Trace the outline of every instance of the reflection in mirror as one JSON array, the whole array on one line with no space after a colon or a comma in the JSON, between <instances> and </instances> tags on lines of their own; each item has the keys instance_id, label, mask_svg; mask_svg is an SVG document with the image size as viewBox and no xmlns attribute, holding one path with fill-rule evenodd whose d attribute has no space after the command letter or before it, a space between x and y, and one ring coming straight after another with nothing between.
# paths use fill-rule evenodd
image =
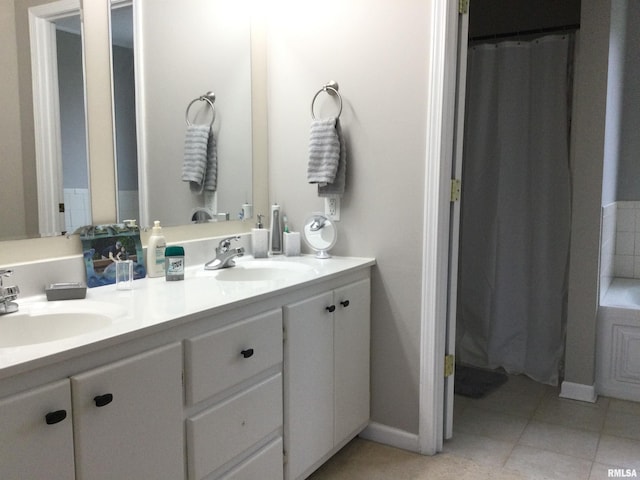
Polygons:
<instances>
[{"instance_id":1,"label":"reflection in mirror","mask_svg":"<svg viewBox=\"0 0 640 480\"><path fill-rule=\"evenodd\" d=\"M90 195L88 175L84 89L84 75L81 26L78 2L62 0L29 8L29 26L31 61L36 172L37 173L39 233L43 236L57 235L90 223Z\"/></svg>"},{"instance_id":2,"label":"reflection in mirror","mask_svg":"<svg viewBox=\"0 0 640 480\"><path fill-rule=\"evenodd\" d=\"M135 24L135 48L140 190L140 225L147 226L157 219L165 226L185 225L192 222L192 218L203 218L196 212L207 211L214 221L228 214L230 219L237 219L243 203L252 203L251 27L250 12L242 8L242 2L229 2L225 0L135 0L133 4ZM213 126L217 157L217 189L214 193L195 194L182 179L186 126L185 115L188 104L210 91L215 93L215 120ZM190 111L191 122L206 124L211 121L210 107L205 101L196 101Z\"/></svg>"},{"instance_id":3,"label":"reflection in mirror","mask_svg":"<svg viewBox=\"0 0 640 480\"><path fill-rule=\"evenodd\" d=\"M78 228L91 223L91 209L87 149L83 59L80 14L55 20L56 30L60 129L64 208L64 227L59 230L73 232Z\"/></svg>"},{"instance_id":4,"label":"reflection in mirror","mask_svg":"<svg viewBox=\"0 0 640 480\"><path fill-rule=\"evenodd\" d=\"M135 108L135 84L133 22L133 9L130 1L124 2L113 2L111 9L111 50L115 147L117 206L117 221L122 222L129 219L139 219L138 171Z\"/></svg>"},{"instance_id":5,"label":"reflection in mirror","mask_svg":"<svg viewBox=\"0 0 640 480\"><path fill-rule=\"evenodd\" d=\"M0 125L0 141L3 166L0 188L0 197L3 206L12 205L0 211L0 240L56 235L73 228L76 222L83 223L86 219L81 211L90 212L88 191L82 43L79 0L43 1L0 2L0 59L3 66L0 76L0 96L3 107Z\"/></svg>"},{"instance_id":6,"label":"reflection in mirror","mask_svg":"<svg viewBox=\"0 0 640 480\"><path fill-rule=\"evenodd\" d=\"M242 2L224 2L220 0L186 0L179 2L164 0L133 0L135 30L145 23L159 22L146 37L153 42L153 35L164 35L166 44L175 42L176 47L152 52L148 63L136 56L136 72L147 73L147 82L137 79L136 92L141 89L145 95L140 95L151 106L145 109L141 101L135 105L142 122L137 124L139 140L145 138L145 121L161 128L144 143L139 141L140 205L148 205L146 218L152 221L156 215L166 226L191 223L191 206L171 214L173 195L183 195L186 186L182 182L167 184L162 181L162 176L169 177L169 170L182 163L185 124L184 112L189 101L210 90L216 91L218 150L221 168L217 195L219 211L228 212L231 219L235 219L244 202L255 204L254 212L265 211L267 207L266 167L266 95L264 81L264 31L258 27L258 34L250 28L249 9L242 10ZM45 236L71 229L62 224L63 215L58 213L60 198L47 191L48 196L39 197L36 170L46 172L40 164L36 169L36 145L34 134L34 113L30 40L29 9L44 4L61 5L67 10L39 18L49 32L54 20L66 16L68 11L79 12L79 0L14 0L0 3L0 100L4 110L0 114L0 156L4 170L0 180L0 205L12 207L0 209L0 241L40 237L39 212L43 210L60 219L60 227L41 230ZM94 28L95 19L90 15L82 26L83 36L97 38ZM52 163L51 170L56 173L60 191L63 183L62 166ZM84 51L85 58L102 57L102 51ZM92 195L91 202L109 202L108 196ZM180 70L188 60L197 66L193 71ZM86 113L95 118L104 117L105 111L96 110ZM200 63L215 72L197 72ZM204 230L199 226L193 230L197 235L218 229ZM166 168L162 165L169 157L174 164ZM143 186L153 194L149 196L141 194ZM173 58L189 57L174 65ZM39 177L53 179L54 175L45 173ZM225 231L237 227L220 225ZM153 163L153 158L161 158L160 164ZM251 120L260 127L251 129ZM170 133L172 138L164 139L164 133ZM121 213L121 218L134 215ZM90 181L84 188L92 189ZM171 212L165 220L164 211ZM162 126L165 120L171 127ZM41 113L50 111L40 107ZM141 44L135 46L142 52Z\"/></svg>"}]
</instances>

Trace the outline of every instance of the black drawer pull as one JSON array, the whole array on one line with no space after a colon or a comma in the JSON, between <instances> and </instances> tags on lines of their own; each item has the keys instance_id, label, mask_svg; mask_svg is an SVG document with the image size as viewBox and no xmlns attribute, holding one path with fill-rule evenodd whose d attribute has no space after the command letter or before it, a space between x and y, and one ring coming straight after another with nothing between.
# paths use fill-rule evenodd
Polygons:
<instances>
[{"instance_id":1,"label":"black drawer pull","mask_svg":"<svg viewBox=\"0 0 640 480\"><path fill-rule=\"evenodd\" d=\"M113 398L113 395L109 393L105 394L94 397L94 400L96 407L102 407L107 405L112 402Z\"/></svg>"},{"instance_id":2,"label":"black drawer pull","mask_svg":"<svg viewBox=\"0 0 640 480\"><path fill-rule=\"evenodd\" d=\"M350 302L349 300L343 300L345 301L341 301L340 304L345 308L349 306Z\"/></svg>"},{"instance_id":3,"label":"black drawer pull","mask_svg":"<svg viewBox=\"0 0 640 480\"><path fill-rule=\"evenodd\" d=\"M250 358L254 353L254 349L250 348L248 349L242 350L241 353L244 358Z\"/></svg>"},{"instance_id":4,"label":"black drawer pull","mask_svg":"<svg viewBox=\"0 0 640 480\"><path fill-rule=\"evenodd\" d=\"M336 307L335 305L331 305L327 307L326 308L326 309L328 312L333 313L335 311Z\"/></svg>"},{"instance_id":5,"label":"black drawer pull","mask_svg":"<svg viewBox=\"0 0 640 480\"><path fill-rule=\"evenodd\" d=\"M51 412L46 414L45 417L46 424L51 425L56 424L62 421L67 417L67 413L66 410L59 410L57 411Z\"/></svg>"}]
</instances>

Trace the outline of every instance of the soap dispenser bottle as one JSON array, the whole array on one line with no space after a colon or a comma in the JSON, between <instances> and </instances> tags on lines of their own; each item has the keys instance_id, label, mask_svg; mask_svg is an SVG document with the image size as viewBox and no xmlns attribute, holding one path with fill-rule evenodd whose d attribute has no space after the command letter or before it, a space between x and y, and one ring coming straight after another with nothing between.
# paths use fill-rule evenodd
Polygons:
<instances>
[{"instance_id":1,"label":"soap dispenser bottle","mask_svg":"<svg viewBox=\"0 0 640 480\"><path fill-rule=\"evenodd\" d=\"M166 242L159 221L156 220L152 229L152 233L148 240L147 247L147 253L146 258L147 262L147 275L150 277L157 277L164 276L165 272L165 254Z\"/></svg>"},{"instance_id":2,"label":"soap dispenser bottle","mask_svg":"<svg viewBox=\"0 0 640 480\"><path fill-rule=\"evenodd\" d=\"M281 210L279 204L273 204L271 207L271 220L270 224L271 228L271 232L270 236L271 242L271 254L274 255L282 254L282 229Z\"/></svg>"},{"instance_id":3,"label":"soap dispenser bottle","mask_svg":"<svg viewBox=\"0 0 640 480\"><path fill-rule=\"evenodd\" d=\"M262 221L263 215L257 214L258 220L256 226L252 230L252 251L254 258L263 258L267 257L268 252L269 242L268 230L264 229Z\"/></svg>"}]
</instances>

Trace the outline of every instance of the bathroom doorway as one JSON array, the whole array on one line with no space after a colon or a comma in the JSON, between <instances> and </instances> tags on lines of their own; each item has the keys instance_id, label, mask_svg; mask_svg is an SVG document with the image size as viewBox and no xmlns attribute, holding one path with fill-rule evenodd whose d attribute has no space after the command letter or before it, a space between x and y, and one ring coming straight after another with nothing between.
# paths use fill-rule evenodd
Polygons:
<instances>
[{"instance_id":1,"label":"bathroom doorway","mask_svg":"<svg viewBox=\"0 0 640 480\"><path fill-rule=\"evenodd\" d=\"M562 377L571 201L569 166L569 143L574 32L579 24L580 2L576 1L560 6L548 2L532 7L520 2L491 2L475 0L470 4L466 89L459 252L457 258L456 363L488 370L525 375L540 383L555 385Z\"/></svg>"}]
</instances>

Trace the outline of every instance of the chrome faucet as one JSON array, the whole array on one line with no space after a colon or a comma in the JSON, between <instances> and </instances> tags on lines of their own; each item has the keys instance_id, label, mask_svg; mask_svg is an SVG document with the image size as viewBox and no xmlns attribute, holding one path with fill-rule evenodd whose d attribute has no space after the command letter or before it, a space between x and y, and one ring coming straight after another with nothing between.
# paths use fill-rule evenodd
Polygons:
<instances>
[{"instance_id":1,"label":"chrome faucet","mask_svg":"<svg viewBox=\"0 0 640 480\"><path fill-rule=\"evenodd\" d=\"M244 247L231 248L231 241L236 240L236 241L240 240L240 236L226 238L220 241L218 246L216 249L216 257L205 265L205 270L214 270L231 267L235 266L235 262L233 259L244 255Z\"/></svg>"},{"instance_id":2,"label":"chrome faucet","mask_svg":"<svg viewBox=\"0 0 640 480\"><path fill-rule=\"evenodd\" d=\"M4 269L0 269L0 315L16 312L19 307L15 301L20 292L18 286L3 286L2 278L11 276L14 272L12 270Z\"/></svg>"}]
</instances>

